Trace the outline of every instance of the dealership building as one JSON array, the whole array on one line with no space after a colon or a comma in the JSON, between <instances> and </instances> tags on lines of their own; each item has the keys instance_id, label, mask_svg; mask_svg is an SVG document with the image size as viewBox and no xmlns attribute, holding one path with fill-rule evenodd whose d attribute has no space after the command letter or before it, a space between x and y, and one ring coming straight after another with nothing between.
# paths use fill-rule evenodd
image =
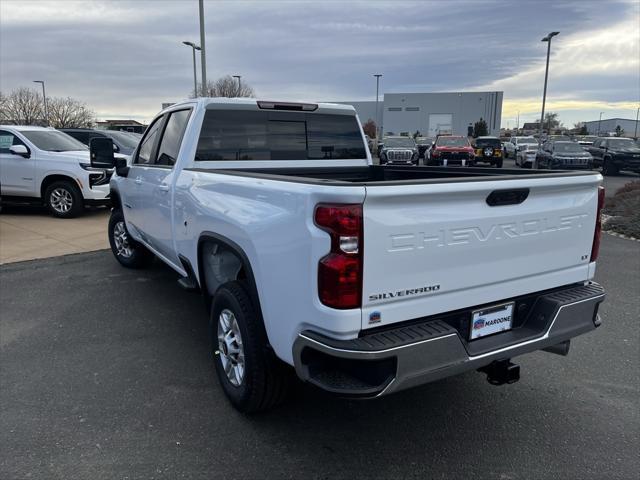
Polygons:
<instances>
[{"instance_id":1,"label":"dealership building","mask_svg":"<svg viewBox=\"0 0 640 480\"><path fill-rule=\"evenodd\" d=\"M379 118L384 135L411 135L418 131L424 136L434 137L439 134L468 135L474 123L483 118L487 123L489 135L498 136L500 132L503 92L495 91L493 92L452 92L430 93L387 93L381 99L378 105ZM376 101L371 101L340 102L341 103L353 105L363 125L370 119L376 121Z\"/></svg>"},{"instance_id":2,"label":"dealership building","mask_svg":"<svg viewBox=\"0 0 640 480\"><path fill-rule=\"evenodd\" d=\"M609 119L604 119L584 122L585 125L589 134L594 135L599 135L611 134L615 132L618 125L623 131L623 136L632 137L635 135L640 135L640 127L638 124L638 120L618 118L613 118Z\"/></svg>"}]
</instances>

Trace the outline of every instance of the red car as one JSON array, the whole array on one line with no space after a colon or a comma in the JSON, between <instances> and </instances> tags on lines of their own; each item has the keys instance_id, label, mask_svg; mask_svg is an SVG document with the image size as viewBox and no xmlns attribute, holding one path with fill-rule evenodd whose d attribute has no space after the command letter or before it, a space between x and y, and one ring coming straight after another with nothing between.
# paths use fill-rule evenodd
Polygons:
<instances>
[{"instance_id":1,"label":"red car","mask_svg":"<svg viewBox=\"0 0 640 480\"><path fill-rule=\"evenodd\" d=\"M473 166L475 162L475 152L467 137L449 135L451 136L439 136L431 150L427 165L444 166L456 165L459 166Z\"/></svg>"}]
</instances>

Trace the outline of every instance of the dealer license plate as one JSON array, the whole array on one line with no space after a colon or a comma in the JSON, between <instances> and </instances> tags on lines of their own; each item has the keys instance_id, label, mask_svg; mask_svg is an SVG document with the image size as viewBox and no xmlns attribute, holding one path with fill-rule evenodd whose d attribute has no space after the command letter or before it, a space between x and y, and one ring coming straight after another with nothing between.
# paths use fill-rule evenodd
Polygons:
<instances>
[{"instance_id":1,"label":"dealer license plate","mask_svg":"<svg viewBox=\"0 0 640 480\"><path fill-rule=\"evenodd\" d=\"M496 305L472 312L470 335L470 340L477 339L489 335L512 329L514 306L514 302L504 304Z\"/></svg>"}]
</instances>

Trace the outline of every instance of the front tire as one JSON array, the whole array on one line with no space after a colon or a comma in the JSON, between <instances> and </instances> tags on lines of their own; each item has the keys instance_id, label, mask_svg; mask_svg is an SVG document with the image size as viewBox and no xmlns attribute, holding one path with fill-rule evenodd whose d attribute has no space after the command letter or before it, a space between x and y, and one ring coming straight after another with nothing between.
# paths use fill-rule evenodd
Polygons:
<instances>
[{"instance_id":1,"label":"front tire","mask_svg":"<svg viewBox=\"0 0 640 480\"><path fill-rule=\"evenodd\" d=\"M502 168L503 164L503 159L500 159L495 162L495 167L498 168Z\"/></svg>"},{"instance_id":2,"label":"front tire","mask_svg":"<svg viewBox=\"0 0 640 480\"><path fill-rule=\"evenodd\" d=\"M82 195L78 187L69 181L58 181L53 183L46 188L44 197L46 206L52 215L59 218L73 218L78 216L83 213L84 207L84 203Z\"/></svg>"},{"instance_id":3,"label":"front tire","mask_svg":"<svg viewBox=\"0 0 640 480\"><path fill-rule=\"evenodd\" d=\"M118 262L124 267L134 269L144 268L152 263L154 256L148 249L131 237L126 227L124 216L121 210L113 210L109 220L108 229L109 241L112 252Z\"/></svg>"},{"instance_id":4,"label":"front tire","mask_svg":"<svg viewBox=\"0 0 640 480\"><path fill-rule=\"evenodd\" d=\"M216 373L224 392L231 403L236 409L244 413L252 413L267 410L283 402L287 395L290 385L291 373L285 364L278 359L269 347L266 333L262 321L242 283L233 280L220 287L213 298L210 321L210 333Z\"/></svg>"}]
</instances>

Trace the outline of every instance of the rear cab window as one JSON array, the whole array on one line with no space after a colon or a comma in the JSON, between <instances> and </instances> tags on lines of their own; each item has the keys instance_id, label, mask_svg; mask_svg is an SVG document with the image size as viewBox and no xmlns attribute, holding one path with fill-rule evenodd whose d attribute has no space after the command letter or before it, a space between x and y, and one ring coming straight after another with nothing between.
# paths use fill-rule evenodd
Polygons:
<instances>
[{"instance_id":1,"label":"rear cab window","mask_svg":"<svg viewBox=\"0 0 640 480\"><path fill-rule=\"evenodd\" d=\"M355 115L345 115L314 113L269 111L217 110L207 110L203 122L196 153L195 161L279 160L361 159L367 159L366 147Z\"/></svg>"}]
</instances>

